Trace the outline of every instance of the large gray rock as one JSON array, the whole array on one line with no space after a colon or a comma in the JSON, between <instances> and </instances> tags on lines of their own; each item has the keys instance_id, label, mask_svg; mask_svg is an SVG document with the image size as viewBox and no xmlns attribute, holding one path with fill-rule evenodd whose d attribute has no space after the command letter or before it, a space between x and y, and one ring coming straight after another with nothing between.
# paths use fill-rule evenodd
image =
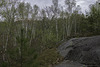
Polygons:
<instances>
[{"instance_id":1,"label":"large gray rock","mask_svg":"<svg viewBox=\"0 0 100 67\"><path fill-rule=\"evenodd\" d=\"M68 41L59 46L58 49L59 53L63 56L65 60L77 61L77 62L87 65L97 65L97 67L100 67L100 36L93 36L95 37L90 37L76 38L71 39Z\"/></svg>"},{"instance_id":2,"label":"large gray rock","mask_svg":"<svg viewBox=\"0 0 100 67\"><path fill-rule=\"evenodd\" d=\"M85 65L81 64L77 62L68 61L64 60L64 61L54 67L88 67Z\"/></svg>"}]
</instances>

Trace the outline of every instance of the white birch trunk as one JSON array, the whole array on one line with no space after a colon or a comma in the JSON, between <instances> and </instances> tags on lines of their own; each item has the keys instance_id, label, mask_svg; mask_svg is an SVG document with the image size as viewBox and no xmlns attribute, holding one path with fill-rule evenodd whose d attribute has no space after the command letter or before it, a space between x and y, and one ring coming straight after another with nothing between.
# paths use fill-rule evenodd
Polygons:
<instances>
[{"instance_id":1,"label":"white birch trunk","mask_svg":"<svg viewBox=\"0 0 100 67\"><path fill-rule=\"evenodd\" d=\"M57 39L58 41L58 23L56 19L56 27Z\"/></svg>"}]
</instances>

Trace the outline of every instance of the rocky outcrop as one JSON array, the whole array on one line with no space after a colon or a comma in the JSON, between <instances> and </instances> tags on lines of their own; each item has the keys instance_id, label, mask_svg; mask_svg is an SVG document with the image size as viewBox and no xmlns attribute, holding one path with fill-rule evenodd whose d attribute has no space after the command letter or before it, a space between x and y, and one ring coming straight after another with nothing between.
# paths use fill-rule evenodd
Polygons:
<instances>
[{"instance_id":1,"label":"rocky outcrop","mask_svg":"<svg viewBox=\"0 0 100 67\"><path fill-rule=\"evenodd\" d=\"M81 64L77 62L67 61L69 60L64 60L64 61L54 67L88 67L85 65Z\"/></svg>"},{"instance_id":2,"label":"rocky outcrop","mask_svg":"<svg viewBox=\"0 0 100 67\"><path fill-rule=\"evenodd\" d=\"M87 65L100 67L100 36L92 36L94 37L89 37L75 38L71 39L68 41L59 46L58 49L59 53L64 57L64 60L68 60L77 62L83 64Z\"/></svg>"}]
</instances>

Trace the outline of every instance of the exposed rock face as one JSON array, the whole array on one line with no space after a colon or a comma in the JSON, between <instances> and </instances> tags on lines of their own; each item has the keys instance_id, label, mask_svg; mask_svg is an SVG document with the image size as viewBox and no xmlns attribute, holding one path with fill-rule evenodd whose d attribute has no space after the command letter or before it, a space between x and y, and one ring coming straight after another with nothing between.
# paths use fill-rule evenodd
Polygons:
<instances>
[{"instance_id":1,"label":"exposed rock face","mask_svg":"<svg viewBox=\"0 0 100 67\"><path fill-rule=\"evenodd\" d=\"M66 60L61 63L55 66L56 67L88 67L85 65L81 64L77 62L67 61Z\"/></svg>"},{"instance_id":2,"label":"exposed rock face","mask_svg":"<svg viewBox=\"0 0 100 67\"><path fill-rule=\"evenodd\" d=\"M100 36L93 36L95 37L90 37L76 38L71 39L68 41L59 46L58 49L59 53L63 56L65 60L69 60L73 61L77 62L76 61L82 64L89 65L97 65L97 67L100 67Z\"/></svg>"}]
</instances>

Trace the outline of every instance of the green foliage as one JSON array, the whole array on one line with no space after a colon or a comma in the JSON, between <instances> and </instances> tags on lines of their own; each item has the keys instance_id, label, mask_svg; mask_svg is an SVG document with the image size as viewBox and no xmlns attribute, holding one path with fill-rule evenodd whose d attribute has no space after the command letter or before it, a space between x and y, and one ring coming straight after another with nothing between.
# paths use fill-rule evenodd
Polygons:
<instances>
[{"instance_id":1,"label":"green foliage","mask_svg":"<svg viewBox=\"0 0 100 67\"><path fill-rule=\"evenodd\" d=\"M57 63L57 59L61 57L57 52L55 48L51 49L48 49L42 52L38 58L35 60L39 63L40 67L48 67L50 65L55 65Z\"/></svg>"},{"instance_id":2,"label":"green foliage","mask_svg":"<svg viewBox=\"0 0 100 67\"><path fill-rule=\"evenodd\" d=\"M97 3L93 5L90 7L90 13L88 18L89 24L89 29L93 29L90 31L93 32L95 34L99 34L100 24L100 5Z\"/></svg>"},{"instance_id":3,"label":"green foliage","mask_svg":"<svg viewBox=\"0 0 100 67\"><path fill-rule=\"evenodd\" d=\"M4 62L4 64L3 62L1 66L3 67L7 67L8 65L8 63Z\"/></svg>"},{"instance_id":4,"label":"green foliage","mask_svg":"<svg viewBox=\"0 0 100 67\"><path fill-rule=\"evenodd\" d=\"M32 8L29 3L21 2L16 5L18 6L12 8L11 10L8 8L6 8L10 10L6 11L7 12L1 15L6 17L4 21L2 22L0 22L0 62L2 66L1 67L40 67L48 67L56 64L57 62L58 64L58 59L59 59L63 58L57 53L56 47L64 41L65 41L70 38L84 36L89 36L100 35L100 7L96 7L95 4L92 6L88 15L80 14L77 12L80 10L75 11L72 13L67 12L62 10L61 11L59 5L58 7L58 2L54 3L55 4L50 7L45 9L39 10L39 7L36 5ZM66 5L69 5L70 9L68 10L72 10L73 6L70 7L71 3L67 3L67 1L66 0ZM22 20L13 21L9 21L13 18L10 18L12 17L16 19L20 19ZM73 4L71 5L75 5L75 0L73 0ZM54 8L54 6L58 8L54 10L53 10ZM14 5L14 3L9 4L12 5ZM55 16L51 15L53 14L57 16ZM31 16L32 14L32 17L28 17ZM14 10L16 11L11 11ZM41 13L40 15L38 14ZM60 10L60 12L58 11ZM7 17L8 15L9 17ZM10 13L10 16L9 15ZM29 18L31 19L28 19Z\"/></svg>"}]
</instances>

